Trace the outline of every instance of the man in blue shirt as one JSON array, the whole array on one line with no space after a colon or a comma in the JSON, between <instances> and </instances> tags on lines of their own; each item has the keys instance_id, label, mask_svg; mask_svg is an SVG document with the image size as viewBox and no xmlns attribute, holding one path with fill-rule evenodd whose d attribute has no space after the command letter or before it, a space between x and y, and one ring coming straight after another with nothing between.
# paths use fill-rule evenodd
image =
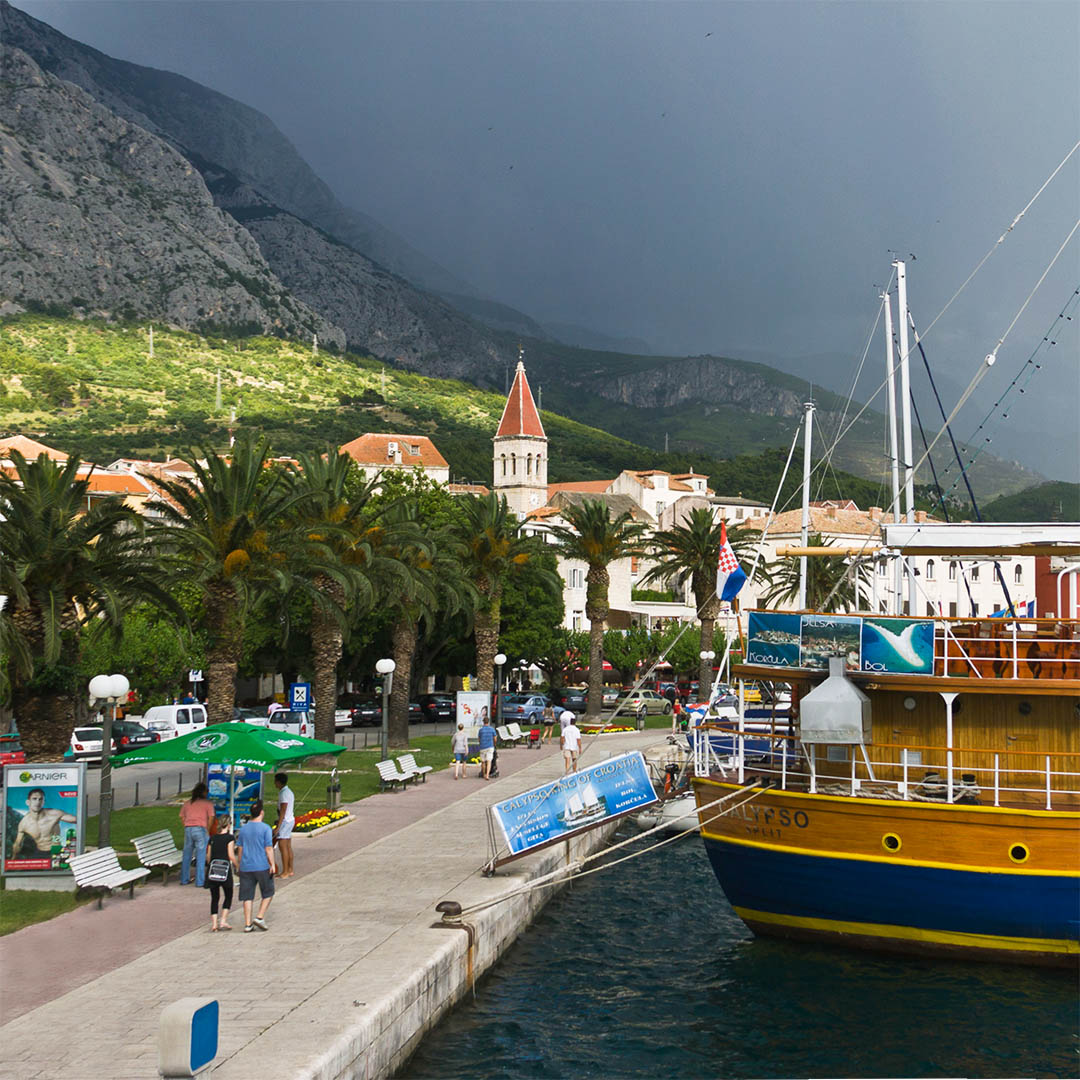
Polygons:
<instances>
[{"instance_id":1,"label":"man in blue shirt","mask_svg":"<svg viewBox=\"0 0 1080 1080\"><path fill-rule=\"evenodd\" d=\"M272 830L263 822L263 802L255 799L251 807L251 817L238 831L235 842L238 859L239 883L239 898L243 903L245 932L251 932L256 928L264 931L268 929L264 917L273 897L275 889L273 877L275 869ZM260 904L256 918L251 918L256 883L260 892Z\"/></svg>"},{"instance_id":2,"label":"man in blue shirt","mask_svg":"<svg viewBox=\"0 0 1080 1080\"><path fill-rule=\"evenodd\" d=\"M484 715L483 724L479 730L478 735L481 763L481 775L483 779L490 779L490 772L496 740L496 730L491 726L489 717Z\"/></svg>"}]
</instances>

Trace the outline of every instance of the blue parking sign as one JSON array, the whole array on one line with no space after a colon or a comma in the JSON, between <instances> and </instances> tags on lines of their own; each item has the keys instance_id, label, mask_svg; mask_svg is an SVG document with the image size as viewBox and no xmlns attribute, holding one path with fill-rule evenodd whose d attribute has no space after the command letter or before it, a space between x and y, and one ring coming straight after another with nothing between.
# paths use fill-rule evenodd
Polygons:
<instances>
[{"instance_id":1,"label":"blue parking sign","mask_svg":"<svg viewBox=\"0 0 1080 1080\"><path fill-rule=\"evenodd\" d=\"M289 709L295 711L306 711L310 710L312 701L311 684L306 682L290 684L289 691Z\"/></svg>"}]
</instances>

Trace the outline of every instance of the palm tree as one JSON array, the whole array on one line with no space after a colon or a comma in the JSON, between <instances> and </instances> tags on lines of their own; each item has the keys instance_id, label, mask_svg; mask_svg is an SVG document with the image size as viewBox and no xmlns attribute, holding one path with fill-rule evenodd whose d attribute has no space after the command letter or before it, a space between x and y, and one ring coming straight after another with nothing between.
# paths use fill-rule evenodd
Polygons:
<instances>
[{"instance_id":1,"label":"palm tree","mask_svg":"<svg viewBox=\"0 0 1080 1080\"><path fill-rule=\"evenodd\" d=\"M168 497L161 502L162 521L154 527L155 538L161 543L173 573L198 588L204 601L210 641L208 649L208 711L210 723L228 722L233 716L236 677L246 619L254 603L269 590L285 592L290 582L289 557L310 542L307 531L296 527L295 510L308 493L297 490L290 472L270 467L268 442L241 437L234 446L231 459L208 450L204 461L192 454L185 458L195 476L155 481Z\"/></svg>"},{"instance_id":2,"label":"palm tree","mask_svg":"<svg viewBox=\"0 0 1080 1080\"><path fill-rule=\"evenodd\" d=\"M341 658L348 621L346 608L355 615L374 606L382 576L388 572L386 559L376 554L372 528L367 519L369 502L375 488L371 481L355 478L352 459L345 454L301 454L294 478L295 492L303 496L294 508L297 524L307 535L302 561L295 578L310 594L312 603L311 626L316 738L333 743L335 736L335 712L338 694L337 666Z\"/></svg>"},{"instance_id":3,"label":"palm tree","mask_svg":"<svg viewBox=\"0 0 1080 1080\"><path fill-rule=\"evenodd\" d=\"M590 632L588 712L593 716L599 716L602 702L603 649L604 625L609 613L609 566L612 562L640 553L645 526L633 520L628 510L612 518L607 504L601 500L585 500L579 504L568 504L559 511L568 524L564 526L553 526L551 530L560 545L562 558L586 562L586 615L590 621Z\"/></svg>"},{"instance_id":4,"label":"palm tree","mask_svg":"<svg viewBox=\"0 0 1080 1080\"><path fill-rule=\"evenodd\" d=\"M706 700L711 687L712 661L700 658L700 653L713 650L715 620L720 611L721 601L716 592L717 566L724 535L726 531L723 521L714 521L712 509L698 506L690 512L683 523L653 536L648 554L657 561L642 579L642 584L673 579L681 581L689 577L700 625L699 666L699 700ZM726 534L734 550L745 549L757 535L752 531L733 526Z\"/></svg>"},{"instance_id":5,"label":"palm tree","mask_svg":"<svg viewBox=\"0 0 1080 1080\"><path fill-rule=\"evenodd\" d=\"M531 546L520 532L520 524L509 511L505 497L493 493L486 496L466 496L461 501L462 518L457 533L464 546L464 563L466 575L472 582L478 596L474 622L477 687L483 690L493 689L494 659L497 652L503 588L508 575L531 559Z\"/></svg>"},{"instance_id":6,"label":"palm tree","mask_svg":"<svg viewBox=\"0 0 1080 1080\"><path fill-rule=\"evenodd\" d=\"M12 450L13 473L0 471L0 593L8 597L0 615L0 649L7 661L5 676L24 747L31 760L57 759L66 750L74 724L76 688L62 670L74 664L74 635L79 626L99 619L117 625L134 603L149 601L178 616L179 608L159 584L160 568L145 542L142 520L118 498L88 505L89 473L81 475L78 457L59 464L42 455L32 462ZM51 667L51 678L40 678Z\"/></svg>"},{"instance_id":7,"label":"palm tree","mask_svg":"<svg viewBox=\"0 0 1080 1080\"><path fill-rule=\"evenodd\" d=\"M865 570L862 565L851 561L843 554L807 557L806 603L809 610L834 612L858 610L858 587L865 584ZM782 558L771 562L767 568L767 577L771 584L762 597L764 603L796 603L800 589L800 564L797 558ZM831 542L826 542L820 533L811 533L806 541L809 547L831 546Z\"/></svg>"}]
</instances>

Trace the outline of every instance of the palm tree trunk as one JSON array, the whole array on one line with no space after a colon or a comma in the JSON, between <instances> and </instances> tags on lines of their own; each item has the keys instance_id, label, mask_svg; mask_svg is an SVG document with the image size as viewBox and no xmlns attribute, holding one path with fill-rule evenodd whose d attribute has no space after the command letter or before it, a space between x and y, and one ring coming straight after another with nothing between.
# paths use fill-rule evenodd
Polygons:
<instances>
[{"instance_id":1,"label":"palm tree trunk","mask_svg":"<svg viewBox=\"0 0 1080 1080\"><path fill-rule=\"evenodd\" d=\"M30 762L49 761L59 762L69 748L72 731L75 725L73 695L66 692L17 688L12 695L13 716L20 722L20 742Z\"/></svg>"},{"instance_id":2,"label":"palm tree trunk","mask_svg":"<svg viewBox=\"0 0 1080 1080\"><path fill-rule=\"evenodd\" d=\"M500 623L501 595L493 595L488 610L481 610L476 612L474 624L474 637L476 645L476 681L477 689L491 691L494 683L494 658L498 651L498 642Z\"/></svg>"},{"instance_id":3,"label":"palm tree trunk","mask_svg":"<svg viewBox=\"0 0 1080 1080\"><path fill-rule=\"evenodd\" d=\"M407 749L409 745L408 710L413 656L416 646L418 632L415 618L407 612L392 626L392 657L396 663L389 700L388 732L390 748Z\"/></svg>"},{"instance_id":4,"label":"palm tree trunk","mask_svg":"<svg viewBox=\"0 0 1080 1080\"><path fill-rule=\"evenodd\" d=\"M225 582L217 582L209 588L209 620L213 644L208 651L208 674L209 678L207 706L209 724L232 722L235 703L236 677L242 645L243 624L234 587Z\"/></svg>"},{"instance_id":5,"label":"palm tree trunk","mask_svg":"<svg viewBox=\"0 0 1080 1080\"><path fill-rule=\"evenodd\" d=\"M609 610L608 602L610 579L606 566L591 565L587 573L586 614L590 621L590 651L586 716L591 720L599 720L602 712L603 651L603 637Z\"/></svg>"},{"instance_id":6,"label":"palm tree trunk","mask_svg":"<svg viewBox=\"0 0 1080 1080\"><path fill-rule=\"evenodd\" d=\"M698 702L704 702L708 701L711 690L714 660L700 659ZM715 619L702 613L701 620L700 645L699 652L709 652L713 647Z\"/></svg>"},{"instance_id":7,"label":"palm tree trunk","mask_svg":"<svg viewBox=\"0 0 1080 1080\"><path fill-rule=\"evenodd\" d=\"M343 651L343 632L337 620L317 603L312 610L311 633L314 669L313 692L316 704L315 715L315 738L334 743L336 736L335 716L337 697L337 667ZM318 578L315 583L317 588L340 607L344 601L343 589L339 583L326 578Z\"/></svg>"}]
</instances>

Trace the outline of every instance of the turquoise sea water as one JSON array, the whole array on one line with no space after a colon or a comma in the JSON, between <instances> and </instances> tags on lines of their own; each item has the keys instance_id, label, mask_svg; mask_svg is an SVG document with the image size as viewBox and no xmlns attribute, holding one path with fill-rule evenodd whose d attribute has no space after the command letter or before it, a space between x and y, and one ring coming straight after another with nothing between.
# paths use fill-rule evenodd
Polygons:
<instances>
[{"instance_id":1,"label":"turquoise sea water","mask_svg":"<svg viewBox=\"0 0 1080 1080\"><path fill-rule=\"evenodd\" d=\"M542 1078L959 1077L1077 1077L1080 1073L1077 975L1001 965L916 960L754 938L733 913L715 880L699 840L691 838L580 881L553 900L500 963L478 983L476 1001L465 1001L434 1030L399 1075L411 1078Z\"/></svg>"}]
</instances>

